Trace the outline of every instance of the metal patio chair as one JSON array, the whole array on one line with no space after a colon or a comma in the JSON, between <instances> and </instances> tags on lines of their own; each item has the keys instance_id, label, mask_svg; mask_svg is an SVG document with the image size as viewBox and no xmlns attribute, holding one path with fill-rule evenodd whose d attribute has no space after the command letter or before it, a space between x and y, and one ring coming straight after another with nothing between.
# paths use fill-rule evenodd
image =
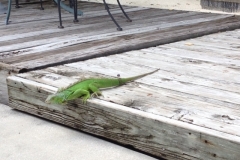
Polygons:
<instances>
[{"instance_id":1,"label":"metal patio chair","mask_svg":"<svg viewBox=\"0 0 240 160\"><path fill-rule=\"evenodd\" d=\"M70 13L72 13L74 15L74 19L73 22L78 22L78 20L77 16L79 15L83 15L83 12L77 9L77 0L69 0L69 4L70 6L65 5L61 0L54 0L58 7L59 20L60 26L59 24L58 28L64 28L62 24L61 12L61 8L62 8ZM122 29L111 13L108 5L105 0L103 0L104 6L105 4L105 9L106 9L113 22L114 22L117 27L118 32L119 31L122 31ZM9 24L9 20L11 11L12 0L8 0L8 9L6 19L6 25ZM119 0L117 0L117 2L120 8L124 15L127 19L128 22L132 22L132 21L128 16L124 10ZM40 0L41 7L39 8L43 10L44 9L42 5L43 0ZM19 8L19 4L18 0L16 0L16 8Z\"/></svg>"},{"instance_id":2,"label":"metal patio chair","mask_svg":"<svg viewBox=\"0 0 240 160\"><path fill-rule=\"evenodd\" d=\"M74 23L79 22L78 18L76 17L79 15L83 15L83 13L80 9L79 11L77 5L77 0L69 0L69 6L65 5L61 0L55 0L53 1L57 4L58 8L59 20L60 26L59 24L58 28L64 28L62 24L61 12L61 8L62 8L70 13L72 13L74 15L74 19L73 21Z\"/></svg>"},{"instance_id":3,"label":"metal patio chair","mask_svg":"<svg viewBox=\"0 0 240 160\"><path fill-rule=\"evenodd\" d=\"M8 8L7 13L6 20L5 24L8 25L9 24L9 20L11 12L11 10L12 0L8 0ZM19 0L15 0L15 6L16 8L20 8L19 4ZM42 6L43 1L41 0L40 1L40 9L43 10L44 10L43 5ZM23 3L26 4L30 4L28 3ZM36 3L35 1L34 3Z\"/></svg>"},{"instance_id":4,"label":"metal patio chair","mask_svg":"<svg viewBox=\"0 0 240 160\"><path fill-rule=\"evenodd\" d=\"M83 15L83 12L79 10L77 10L77 0L69 0L69 2L71 5L72 6L70 7L68 6L61 2L61 0L54 0L54 1L58 6L59 17L59 21L60 25L57 27L61 28L65 28L62 25L61 12L61 8L62 8L67 11L73 14L74 14L74 22L78 22L77 15ZM8 0L8 9L7 13L6 20L5 24L8 25L9 23L10 16L11 12L12 0ZM14 1L16 2L16 6L14 7L19 8L19 4L18 0ZM43 2L44 1L40 0L41 7L39 8L43 10L44 9L42 4ZM23 3L26 4L30 4L28 3ZM73 5L73 8L70 8L72 7ZM34 3L36 3L35 1Z\"/></svg>"},{"instance_id":5,"label":"metal patio chair","mask_svg":"<svg viewBox=\"0 0 240 160\"><path fill-rule=\"evenodd\" d=\"M65 11L66 10L70 12L71 12L73 11L69 9L69 7L67 7L61 3L61 0L53 0L58 4L59 20L60 24L59 28L65 28L62 26L61 13L61 8L59 7L65 7ZM105 0L103 0L104 6L105 4L105 9L106 9L113 22L114 22L117 27L118 32L123 30L115 19L112 15L110 11L110 9L108 5ZM78 22L77 16L79 11L77 9L77 0L69 0L70 7L73 5L74 11L73 9L74 18L74 22ZM128 16L124 10L119 0L117 0L117 2L120 8L124 15L127 19L128 22L132 22L132 21ZM82 15L81 13L80 15Z\"/></svg>"},{"instance_id":6,"label":"metal patio chair","mask_svg":"<svg viewBox=\"0 0 240 160\"><path fill-rule=\"evenodd\" d=\"M114 22L117 27L118 32L119 31L122 31L123 30L112 15L109 9L109 7L105 0L103 0L104 6L105 4L105 9L106 9L113 22ZM119 0L117 0L117 2L120 8L124 15L127 19L128 22L132 22L132 21L126 13L123 8Z\"/></svg>"}]
</instances>

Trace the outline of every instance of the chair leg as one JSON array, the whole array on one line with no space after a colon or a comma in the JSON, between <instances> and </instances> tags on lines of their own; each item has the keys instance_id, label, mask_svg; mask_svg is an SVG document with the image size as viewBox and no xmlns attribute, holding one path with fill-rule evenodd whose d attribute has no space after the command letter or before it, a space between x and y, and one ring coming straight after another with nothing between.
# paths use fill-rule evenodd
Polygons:
<instances>
[{"instance_id":1,"label":"chair leg","mask_svg":"<svg viewBox=\"0 0 240 160\"><path fill-rule=\"evenodd\" d=\"M73 4L72 0L69 0L69 4L70 8L73 8Z\"/></svg>"},{"instance_id":2,"label":"chair leg","mask_svg":"<svg viewBox=\"0 0 240 160\"><path fill-rule=\"evenodd\" d=\"M44 10L43 5L43 4L42 0L40 0L40 6L41 4L40 9L40 10Z\"/></svg>"},{"instance_id":3,"label":"chair leg","mask_svg":"<svg viewBox=\"0 0 240 160\"><path fill-rule=\"evenodd\" d=\"M16 5L15 8L20 8L19 3L19 1L17 0L15 0Z\"/></svg>"},{"instance_id":4,"label":"chair leg","mask_svg":"<svg viewBox=\"0 0 240 160\"><path fill-rule=\"evenodd\" d=\"M132 21L126 13L123 8L119 0L117 0L119 6L125 16L126 17L128 22L132 22Z\"/></svg>"},{"instance_id":5,"label":"chair leg","mask_svg":"<svg viewBox=\"0 0 240 160\"><path fill-rule=\"evenodd\" d=\"M9 24L9 20L11 12L11 10L12 0L8 0L8 9L7 13L6 20L5 24L8 25Z\"/></svg>"},{"instance_id":6,"label":"chair leg","mask_svg":"<svg viewBox=\"0 0 240 160\"><path fill-rule=\"evenodd\" d=\"M73 0L74 2L74 18L73 22L75 23L79 22L78 18L77 17L77 8L78 10L77 4L77 0Z\"/></svg>"},{"instance_id":7,"label":"chair leg","mask_svg":"<svg viewBox=\"0 0 240 160\"><path fill-rule=\"evenodd\" d=\"M60 4L60 0L58 0L58 5L57 3L58 7L59 17L59 21L60 25L57 27L61 29L64 28L62 25L61 12Z\"/></svg>"},{"instance_id":8,"label":"chair leg","mask_svg":"<svg viewBox=\"0 0 240 160\"><path fill-rule=\"evenodd\" d=\"M115 24L117 26L117 30L120 31L122 31L122 29L118 23L116 21L109 10L109 7L105 0L103 0L105 7L105 8L107 11L112 20Z\"/></svg>"}]
</instances>

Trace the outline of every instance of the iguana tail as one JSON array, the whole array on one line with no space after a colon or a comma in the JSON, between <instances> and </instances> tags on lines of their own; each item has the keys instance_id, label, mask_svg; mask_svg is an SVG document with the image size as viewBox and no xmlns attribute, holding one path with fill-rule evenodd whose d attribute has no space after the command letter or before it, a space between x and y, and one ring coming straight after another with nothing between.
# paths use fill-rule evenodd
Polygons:
<instances>
[{"instance_id":1,"label":"iguana tail","mask_svg":"<svg viewBox=\"0 0 240 160\"><path fill-rule=\"evenodd\" d=\"M150 74L152 74L158 71L160 69L157 69L151 72L146 73L141 75L136 76L127 78L119 78L119 85L123 85L128 82L133 81L137 79L141 78Z\"/></svg>"}]
</instances>

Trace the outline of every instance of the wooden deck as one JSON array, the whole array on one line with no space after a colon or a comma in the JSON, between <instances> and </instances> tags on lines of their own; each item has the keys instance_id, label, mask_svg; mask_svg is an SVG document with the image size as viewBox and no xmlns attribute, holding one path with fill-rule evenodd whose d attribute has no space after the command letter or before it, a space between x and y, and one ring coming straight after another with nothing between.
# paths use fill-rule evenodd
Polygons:
<instances>
[{"instance_id":1,"label":"wooden deck","mask_svg":"<svg viewBox=\"0 0 240 160\"><path fill-rule=\"evenodd\" d=\"M124 8L134 22L128 23L118 7L114 5L110 5L112 13L124 30L120 32L116 30L116 26L111 20L104 8L103 4L83 2L79 2L79 8L84 12L84 16L79 17L80 22L76 24L73 23L73 16L66 12L62 13L64 29L57 29L58 23L57 8L52 4L44 5L45 10L39 10L39 4L35 5L25 5L18 9L13 8L10 19L11 23L6 26L2 20L0 23L0 76L3 77L0 81L0 96L3 97L0 102L7 104L7 92L5 79L9 75L48 67L63 64L119 53L132 50L155 46L186 39L226 30L232 30L240 27L240 16L204 13L170 10L154 9L138 7L133 7L125 6ZM0 15L0 19L5 19L5 15Z\"/></svg>"},{"instance_id":2,"label":"wooden deck","mask_svg":"<svg viewBox=\"0 0 240 160\"><path fill-rule=\"evenodd\" d=\"M103 4L84 2L79 2L79 8L84 12L84 16L79 17L80 22L76 24L73 23L73 16L67 12L62 13L64 29L58 29L58 19L57 8L52 4L44 5L45 10L39 10L39 4L33 5L25 5L18 9L13 8L10 19L10 25L5 26L4 21L0 21L0 76L3 77L0 81L0 96L3 97L0 102L7 104L7 92L5 78L11 74L20 73L52 66L85 60L98 57L115 54L127 51L149 47L204 35L221 31L230 30L240 28L240 17L237 16L205 13L170 10L153 9L138 7L134 7L124 6L125 10L133 21L132 23L127 22L120 9L114 5L110 5L112 13L122 27L124 31L116 31L116 26L111 20L104 8ZM5 19L5 15L0 15L0 19Z\"/></svg>"},{"instance_id":3,"label":"wooden deck","mask_svg":"<svg viewBox=\"0 0 240 160\"><path fill-rule=\"evenodd\" d=\"M8 82L10 101L10 106L14 108L70 126L80 130L111 139L131 146L159 157L171 160L237 160L240 156L240 62L239 56L240 50L240 29L201 37L193 39L125 53L57 66L9 77ZM104 97L90 99L84 106L79 99L63 106L59 105L49 105L44 102L48 94L55 92L59 87L63 87L79 79L91 77L117 77L117 73L122 77L128 77L155 70L157 68L161 68L158 72L123 86L111 89L103 90Z\"/></svg>"},{"instance_id":4,"label":"wooden deck","mask_svg":"<svg viewBox=\"0 0 240 160\"><path fill-rule=\"evenodd\" d=\"M90 58L119 53L126 51L145 48L189 38L200 36L211 33L238 28L240 28L240 17L236 17L231 15L226 15L205 13L169 10L153 9L137 7L125 7L126 11L132 19L132 23L127 22L123 15L117 6L111 5L114 15L124 30L121 32L116 31L116 27L104 9L103 4L80 2L78 7L84 12L84 16L79 18L80 22L76 24L72 24L73 16L67 13L63 14L63 20L64 29L57 29L58 23L57 8L50 5L46 6L44 11L38 10L39 4L37 6L27 5L22 8L13 10L10 20L12 21L11 24L6 26L2 21L0 24L0 60L2 66L13 66L18 71L23 72L27 70L32 70L54 65L85 60ZM1 14L0 19L6 16Z\"/></svg>"}]
</instances>

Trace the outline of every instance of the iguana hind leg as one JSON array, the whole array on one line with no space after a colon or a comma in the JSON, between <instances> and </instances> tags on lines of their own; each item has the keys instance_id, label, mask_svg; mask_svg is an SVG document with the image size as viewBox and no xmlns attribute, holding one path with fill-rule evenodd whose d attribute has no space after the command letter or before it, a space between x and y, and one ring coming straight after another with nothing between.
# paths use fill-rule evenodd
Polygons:
<instances>
[{"instance_id":1,"label":"iguana hind leg","mask_svg":"<svg viewBox=\"0 0 240 160\"><path fill-rule=\"evenodd\" d=\"M84 105L86 103L87 99L91 98L90 97L90 95L89 91L81 89L79 89L77 90L67 97L67 100L72 100L77 98L82 97L83 103Z\"/></svg>"},{"instance_id":2,"label":"iguana hind leg","mask_svg":"<svg viewBox=\"0 0 240 160\"><path fill-rule=\"evenodd\" d=\"M91 83L93 84L89 84L89 88L93 93L92 92L91 97L96 96L97 96L97 97L102 95L102 94L99 89L96 85L95 83Z\"/></svg>"}]
</instances>

